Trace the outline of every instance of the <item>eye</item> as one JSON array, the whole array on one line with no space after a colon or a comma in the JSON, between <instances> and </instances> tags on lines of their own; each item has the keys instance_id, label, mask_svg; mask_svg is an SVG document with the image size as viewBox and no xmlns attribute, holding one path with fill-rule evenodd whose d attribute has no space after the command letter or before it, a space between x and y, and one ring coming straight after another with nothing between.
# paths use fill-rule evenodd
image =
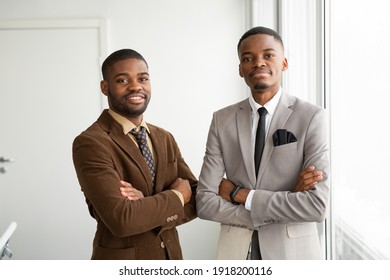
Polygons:
<instances>
[{"instance_id":1,"label":"eye","mask_svg":"<svg viewBox=\"0 0 390 280\"><path fill-rule=\"evenodd\" d=\"M266 53L264 57L267 59L269 59L275 57L275 54L271 53L268 53L267 55Z\"/></svg>"},{"instance_id":2,"label":"eye","mask_svg":"<svg viewBox=\"0 0 390 280\"><path fill-rule=\"evenodd\" d=\"M252 57L242 57L241 61L244 62L248 62L252 61Z\"/></svg>"},{"instance_id":3,"label":"eye","mask_svg":"<svg viewBox=\"0 0 390 280\"><path fill-rule=\"evenodd\" d=\"M124 83L128 83L130 81L128 79L120 78L118 80L117 78L117 83L124 84Z\"/></svg>"},{"instance_id":4,"label":"eye","mask_svg":"<svg viewBox=\"0 0 390 280\"><path fill-rule=\"evenodd\" d=\"M149 78L147 77L140 77L139 80L141 82L145 82L149 81Z\"/></svg>"}]
</instances>

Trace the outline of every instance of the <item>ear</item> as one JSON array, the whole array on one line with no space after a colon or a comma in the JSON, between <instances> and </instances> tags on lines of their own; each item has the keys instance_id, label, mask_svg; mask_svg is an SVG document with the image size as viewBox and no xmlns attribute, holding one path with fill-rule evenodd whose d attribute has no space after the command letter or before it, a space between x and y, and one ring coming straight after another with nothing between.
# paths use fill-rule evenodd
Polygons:
<instances>
[{"instance_id":1,"label":"ear","mask_svg":"<svg viewBox=\"0 0 390 280\"><path fill-rule=\"evenodd\" d=\"M243 77L243 74L241 68L241 64L239 64L239 73L240 77Z\"/></svg>"},{"instance_id":2,"label":"ear","mask_svg":"<svg viewBox=\"0 0 390 280\"><path fill-rule=\"evenodd\" d=\"M103 79L100 83L101 90L103 94L107 96L108 94L108 86L106 81L104 80Z\"/></svg>"},{"instance_id":3,"label":"ear","mask_svg":"<svg viewBox=\"0 0 390 280\"><path fill-rule=\"evenodd\" d=\"M284 58L282 64L282 71L284 71L288 69L288 63L287 58Z\"/></svg>"}]
</instances>

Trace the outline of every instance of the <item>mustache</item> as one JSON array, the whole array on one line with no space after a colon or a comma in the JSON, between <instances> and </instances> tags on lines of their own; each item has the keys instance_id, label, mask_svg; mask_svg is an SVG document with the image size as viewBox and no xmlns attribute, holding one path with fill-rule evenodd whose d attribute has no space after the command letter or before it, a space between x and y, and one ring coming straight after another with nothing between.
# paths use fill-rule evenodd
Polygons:
<instances>
[{"instance_id":1,"label":"mustache","mask_svg":"<svg viewBox=\"0 0 390 280\"><path fill-rule=\"evenodd\" d=\"M261 69L256 69L249 73L250 76L254 76L254 75L263 73L272 74L272 72L273 71L269 70L263 68Z\"/></svg>"}]
</instances>

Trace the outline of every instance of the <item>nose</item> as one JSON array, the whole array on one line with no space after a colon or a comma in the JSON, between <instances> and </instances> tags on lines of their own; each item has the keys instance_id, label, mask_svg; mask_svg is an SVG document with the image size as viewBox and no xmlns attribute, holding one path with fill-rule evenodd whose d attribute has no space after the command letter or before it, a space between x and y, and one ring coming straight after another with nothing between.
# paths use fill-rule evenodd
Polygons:
<instances>
[{"instance_id":1,"label":"nose","mask_svg":"<svg viewBox=\"0 0 390 280\"><path fill-rule=\"evenodd\" d=\"M265 67L266 66L266 62L263 58L259 57L253 60L253 66L254 68L258 68Z\"/></svg>"},{"instance_id":2,"label":"nose","mask_svg":"<svg viewBox=\"0 0 390 280\"><path fill-rule=\"evenodd\" d=\"M142 90L142 86L141 85L138 81L139 80L131 80L128 84L128 86L127 87L130 92L138 92L138 91Z\"/></svg>"}]
</instances>

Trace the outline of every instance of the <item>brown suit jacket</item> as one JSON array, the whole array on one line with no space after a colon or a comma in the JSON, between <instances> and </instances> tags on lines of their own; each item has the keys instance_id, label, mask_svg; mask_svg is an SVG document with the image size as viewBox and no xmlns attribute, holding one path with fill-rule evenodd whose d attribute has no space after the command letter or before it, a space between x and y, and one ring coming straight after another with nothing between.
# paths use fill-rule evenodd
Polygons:
<instances>
[{"instance_id":1,"label":"brown suit jacket","mask_svg":"<svg viewBox=\"0 0 390 280\"><path fill-rule=\"evenodd\" d=\"M179 198L176 194L168 189L170 184L178 177L189 180L194 192L196 187L197 180L185 162L173 137L170 133L158 127L148 124L151 140L155 149L155 155L157 159L156 178L156 194L152 194L153 187L152 179L144 159L138 148L128 136L123 134L122 127L109 115L108 110L104 110L98 120L85 131L75 138L73 145L73 161L81 188L85 195L90 214L97 222L97 228L93 244L92 259L183 259L176 226L196 218L195 197L194 193L190 202L183 207ZM120 186L120 180L126 181L142 192L145 198L137 201L131 201L121 196L119 190Z\"/></svg>"}]
</instances>

